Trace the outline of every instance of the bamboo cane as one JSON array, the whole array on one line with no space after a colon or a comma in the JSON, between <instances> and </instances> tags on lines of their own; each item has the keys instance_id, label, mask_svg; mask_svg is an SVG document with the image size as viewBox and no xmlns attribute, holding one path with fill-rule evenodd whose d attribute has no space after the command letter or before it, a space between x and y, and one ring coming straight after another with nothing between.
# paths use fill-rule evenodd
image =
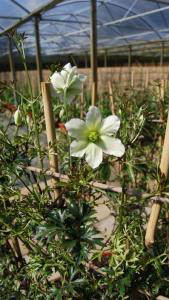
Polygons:
<instances>
[{"instance_id":1,"label":"bamboo cane","mask_svg":"<svg viewBox=\"0 0 169 300\"><path fill-rule=\"evenodd\" d=\"M158 300L169 300L169 298L163 296L159 296L155 299Z\"/></svg>"},{"instance_id":2,"label":"bamboo cane","mask_svg":"<svg viewBox=\"0 0 169 300\"><path fill-rule=\"evenodd\" d=\"M163 79L161 80L160 81L160 100L163 101L164 101L165 87L165 80Z\"/></svg>"},{"instance_id":3,"label":"bamboo cane","mask_svg":"<svg viewBox=\"0 0 169 300\"><path fill-rule=\"evenodd\" d=\"M58 172L58 159L56 149L56 140L55 127L53 114L52 103L51 104L50 88L51 86L49 82L42 82L41 85L42 92L42 96L44 108L44 112L46 128L47 137L49 153L49 158L50 170L56 172ZM52 178L51 181L51 185L54 189L54 198L57 199L59 195L59 192L57 188L56 190L56 185L57 179Z\"/></svg>"},{"instance_id":4,"label":"bamboo cane","mask_svg":"<svg viewBox=\"0 0 169 300\"><path fill-rule=\"evenodd\" d=\"M109 80L108 84L109 90L110 106L112 114L116 113L115 112L114 105L113 92L111 83Z\"/></svg>"},{"instance_id":5,"label":"bamboo cane","mask_svg":"<svg viewBox=\"0 0 169 300\"><path fill-rule=\"evenodd\" d=\"M157 202L153 204L147 227L145 238L145 244L147 247L151 247L154 243L155 230L157 225L159 214L160 214L161 204ZM168 174L169 166L169 112L168 115L166 130L165 135L164 142L161 159L160 168L162 174L167 178Z\"/></svg>"},{"instance_id":6,"label":"bamboo cane","mask_svg":"<svg viewBox=\"0 0 169 300\"><path fill-rule=\"evenodd\" d=\"M147 67L146 73L145 86L145 88L148 88L149 82L149 69Z\"/></svg>"},{"instance_id":7,"label":"bamboo cane","mask_svg":"<svg viewBox=\"0 0 169 300\"><path fill-rule=\"evenodd\" d=\"M57 177L60 181L67 182L68 182L69 178L67 175L58 173L58 172L53 171L43 170L42 169L30 166L23 166L23 168L27 169L27 170L39 173L42 173L48 176L51 176L57 179ZM105 190L113 191L119 193L123 192L122 191L122 188L117 186L110 185L101 183L95 181L91 181L89 184L94 188L97 188ZM28 193L29 192L25 190L25 188L22 189L23 192L20 194L27 195Z\"/></svg>"},{"instance_id":8,"label":"bamboo cane","mask_svg":"<svg viewBox=\"0 0 169 300\"><path fill-rule=\"evenodd\" d=\"M92 84L92 102L91 100L92 106L94 106L96 105L96 84L94 81Z\"/></svg>"},{"instance_id":9,"label":"bamboo cane","mask_svg":"<svg viewBox=\"0 0 169 300\"><path fill-rule=\"evenodd\" d=\"M134 87L134 71L132 69L131 74L131 87Z\"/></svg>"},{"instance_id":10,"label":"bamboo cane","mask_svg":"<svg viewBox=\"0 0 169 300\"><path fill-rule=\"evenodd\" d=\"M165 89L165 80L160 80L159 91L159 100L158 98L159 102L160 118L160 119L163 123L164 119L163 106L164 99ZM159 141L160 146L164 145L163 144L163 140L162 136L160 136Z\"/></svg>"}]
</instances>

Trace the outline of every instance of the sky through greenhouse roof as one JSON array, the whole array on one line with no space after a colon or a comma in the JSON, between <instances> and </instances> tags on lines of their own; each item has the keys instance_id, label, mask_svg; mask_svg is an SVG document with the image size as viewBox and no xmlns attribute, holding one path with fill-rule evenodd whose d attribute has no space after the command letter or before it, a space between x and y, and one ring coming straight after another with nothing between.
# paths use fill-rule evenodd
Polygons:
<instances>
[{"instance_id":1,"label":"sky through greenhouse roof","mask_svg":"<svg viewBox=\"0 0 169 300\"><path fill-rule=\"evenodd\" d=\"M153 41L159 41L168 40L169 36L169 0L97 0L97 17L98 43L98 49L107 49L119 46L123 46ZM70 0L60 1L56 0L57 4L53 4L49 10L42 10L39 26L40 31L41 51L43 56L68 53L78 53L88 51L90 47L90 0ZM25 32L27 37L25 41L25 46L26 50L29 55L35 55L34 17L27 18L35 9L37 13L40 7L52 2L44 0L0 0L0 56L7 54L7 38L2 34L5 30L17 22L27 19L28 20L17 28L18 32Z\"/></svg>"}]
</instances>

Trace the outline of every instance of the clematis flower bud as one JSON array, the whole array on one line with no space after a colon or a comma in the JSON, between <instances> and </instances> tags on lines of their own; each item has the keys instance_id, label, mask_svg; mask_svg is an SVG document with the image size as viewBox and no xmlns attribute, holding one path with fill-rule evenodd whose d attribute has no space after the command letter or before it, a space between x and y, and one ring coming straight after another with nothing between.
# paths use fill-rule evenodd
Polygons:
<instances>
[{"instance_id":1,"label":"clematis flower bud","mask_svg":"<svg viewBox=\"0 0 169 300\"><path fill-rule=\"evenodd\" d=\"M22 113L19 107L18 108L15 112L14 115L14 121L16 126L20 126L22 123Z\"/></svg>"},{"instance_id":2,"label":"clematis flower bud","mask_svg":"<svg viewBox=\"0 0 169 300\"><path fill-rule=\"evenodd\" d=\"M64 114L64 108L62 108L59 113L60 120L63 116Z\"/></svg>"}]
</instances>

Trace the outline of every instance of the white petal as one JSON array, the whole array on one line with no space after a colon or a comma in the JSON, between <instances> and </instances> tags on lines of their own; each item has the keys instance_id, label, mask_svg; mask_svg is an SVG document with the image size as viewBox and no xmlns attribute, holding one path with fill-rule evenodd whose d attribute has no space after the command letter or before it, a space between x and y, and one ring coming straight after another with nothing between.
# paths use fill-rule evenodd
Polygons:
<instances>
[{"instance_id":1,"label":"white petal","mask_svg":"<svg viewBox=\"0 0 169 300\"><path fill-rule=\"evenodd\" d=\"M86 115L86 122L87 124L95 126L95 127L100 126L101 122L101 116L100 111L97 107L93 106L91 106L90 105L89 110Z\"/></svg>"},{"instance_id":2,"label":"white petal","mask_svg":"<svg viewBox=\"0 0 169 300\"><path fill-rule=\"evenodd\" d=\"M70 71L71 69L72 68L70 63L68 63L63 67L63 71L64 70Z\"/></svg>"},{"instance_id":3,"label":"white petal","mask_svg":"<svg viewBox=\"0 0 169 300\"><path fill-rule=\"evenodd\" d=\"M77 72L77 67L75 66L71 67L71 64L69 63L64 66L62 71L60 72L65 71L68 73L72 73L72 75L76 74Z\"/></svg>"},{"instance_id":4,"label":"white petal","mask_svg":"<svg viewBox=\"0 0 169 300\"><path fill-rule=\"evenodd\" d=\"M99 143L99 145L102 149L104 153L111 155L113 155L117 157L121 157L124 153L125 152L125 148L124 146L119 139L113 138L108 136L102 135L101 138L102 142Z\"/></svg>"},{"instance_id":5,"label":"white petal","mask_svg":"<svg viewBox=\"0 0 169 300\"><path fill-rule=\"evenodd\" d=\"M86 151L86 162L94 169L98 167L101 163L103 159L103 152L101 148L97 145L93 143L90 143L87 148Z\"/></svg>"},{"instance_id":6,"label":"white petal","mask_svg":"<svg viewBox=\"0 0 169 300\"><path fill-rule=\"evenodd\" d=\"M70 63L69 63L65 65L60 73L61 75L64 79L65 83L66 83L67 80L69 75L72 73L72 69L74 68L72 68Z\"/></svg>"},{"instance_id":7,"label":"white petal","mask_svg":"<svg viewBox=\"0 0 169 300\"><path fill-rule=\"evenodd\" d=\"M117 132L120 126L120 120L116 115L112 115L110 116L109 116L102 121L101 130L101 134L106 135L112 135Z\"/></svg>"},{"instance_id":8,"label":"white petal","mask_svg":"<svg viewBox=\"0 0 169 300\"><path fill-rule=\"evenodd\" d=\"M86 128L86 125L84 121L77 118L73 118L75 119L72 119L68 122L65 124L65 126L67 130L69 135L72 137L79 139L83 139L83 136L85 140L84 132Z\"/></svg>"},{"instance_id":9,"label":"white petal","mask_svg":"<svg viewBox=\"0 0 169 300\"><path fill-rule=\"evenodd\" d=\"M76 66L72 67L71 72L71 73L76 74L77 74L77 67Z\"/></svg>"},{"instance_id":10,"label":"white petal","mask_svg":"<svg viewBox=\"0 0 169 300\"><path fill-rule=\"evenodd\" d=\"M68 75L69 74L67 70L62 70L60 73L65 83L66 83Z\"/></svg>"},{"instance_id":11,"label":"white petal","mask_svg":"<svg viewBox=\"0 0 169 300\"><path fill-rule=\"evenodd\" d=\"M73 141L70 146L70 155L76 157L82 157L85 153L88 146L88 143L85 141Z\"/></svg>"},{"instance_id":12,"label":"white petal","mask_svg":"<svg viewBox=\"0 0 169 300\"><path fill-rule=\"evenodd\" d=\"M65 83L63 77L57 72L55 72L50 78L52 84L55 90L56 89L64 89L65 85Z\"/></svg>"}]
</instances>

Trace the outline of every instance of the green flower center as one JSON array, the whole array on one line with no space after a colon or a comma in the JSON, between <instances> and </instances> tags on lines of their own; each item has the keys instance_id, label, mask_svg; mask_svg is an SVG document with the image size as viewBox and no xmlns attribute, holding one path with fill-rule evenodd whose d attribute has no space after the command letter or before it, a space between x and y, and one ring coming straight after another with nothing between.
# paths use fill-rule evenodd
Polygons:
<instances>
[{"instance_id":1,"label":"green flower center","mask_svg":"<svg viewBox=\"0 0 169 300\"><path fill-rule=\"evenodd\" d=\"M100 135L98 131L90 131L88 134L88 138L89 142L93 142L93 143L97 142L100 138Z\"/></svg>"}]
</instances>

